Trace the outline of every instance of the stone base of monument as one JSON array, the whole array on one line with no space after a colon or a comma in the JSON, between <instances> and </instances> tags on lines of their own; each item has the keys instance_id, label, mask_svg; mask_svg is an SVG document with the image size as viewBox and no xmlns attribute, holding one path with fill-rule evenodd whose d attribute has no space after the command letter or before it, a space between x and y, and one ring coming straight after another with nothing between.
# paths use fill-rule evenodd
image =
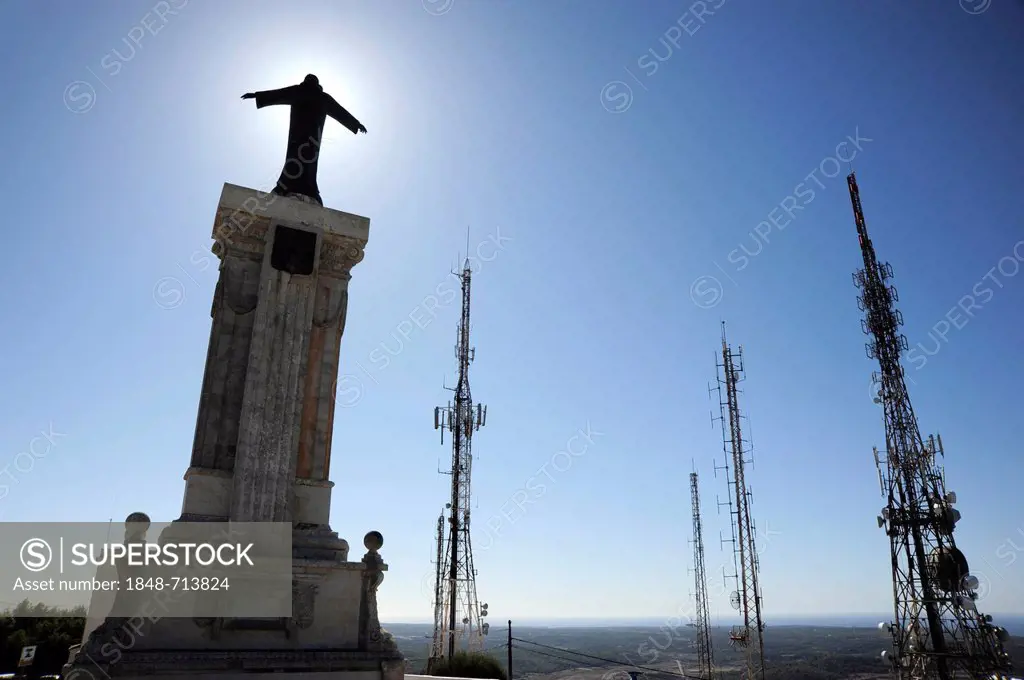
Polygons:
<instances>
[{"instance_id":1,"label":"stone base of monument","mask_svg":"<svg viewBox=\"0 0 1024 680\"><path fill-rule=\"evenodd\" d=\"M308 559L296 559L293 564L293 615L289 618L230 619L218 618L161 618L159 604L147 606L136 618L107 618L87 634L84 644L72 649L63 677L78 680L159 676L165 680L215 674L219 678L235 676L255 680L254 675L288 673L290 677L310 677L352 680L402 680L405 663L390 634L380 628L375 596L387 567L378 553L382 540L378 532L369 532L364 541L367 551L361 562Z\"/></svg>"},{"instance_id":2,"label":"stone base of monument","mask_svg":"<svg viewBox=\"0 0 1024 680\"><path fill-rule=\"evenodd\" d=\"M352 267L362 260L369 233L369 219L323 207L314 201L225 184L217 208L212 235L220 272L211 310L211 333L180 522L292 523L292 616L273 618L161 618L158 609L130 619L107 618L110 608L91 610L83 643L72 651L64 676L69 680L100 680L158 676L164 679L206 676L247 678L268 674L352 680L401 680L405 663L391 636L379 627L376 593L387 567L378 553L383 538L371 531L364 540L367 552L359 562L349 562L349 545L329 527L331 483L329 477L341 340L344 332Z\"/></svg>"}]
</instances>

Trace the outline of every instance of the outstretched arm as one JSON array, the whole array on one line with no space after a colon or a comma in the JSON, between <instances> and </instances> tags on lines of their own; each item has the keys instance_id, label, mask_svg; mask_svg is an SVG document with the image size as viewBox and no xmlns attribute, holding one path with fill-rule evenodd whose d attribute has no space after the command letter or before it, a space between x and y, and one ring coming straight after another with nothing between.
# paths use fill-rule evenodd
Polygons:
<instances>
[{"instance_id":1,"label":"outstretched arm","mask_svg":"<svg viewBox=\"0 0 1024 680\"><path fill-rule=\"evenodd\" d=\"M296 94L297 94L301 87L297 85L274 90L262 91L252 93L248 93L242 96L243 99L255 99L257 109L267 106L292 104Z\"/></svg>"},{"instance_id":2,"label":"outstretched arm","mask_svg":"<svg viewBox=\"0 0 1024 680\"><path fill-rule=\"evenodd\" d=\"M325 95L327 103L326 111L328 115L354 134L361 132L366 133L366 129L356 118L329 95Z\"/></svg>"}]
</instances>

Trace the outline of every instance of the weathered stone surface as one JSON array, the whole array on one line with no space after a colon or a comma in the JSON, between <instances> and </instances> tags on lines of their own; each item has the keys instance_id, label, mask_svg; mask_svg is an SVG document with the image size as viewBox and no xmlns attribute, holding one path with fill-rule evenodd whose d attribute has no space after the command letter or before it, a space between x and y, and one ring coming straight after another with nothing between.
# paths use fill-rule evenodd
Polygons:
<instances>
[{"instance_id":1,"label":"weathered stone surface","mask_svg":"<svg viewBox=\"0 0 1024 680\"><path fill-rule=\"evenodd\" d=\"M74 655L72 666L98 667L110 677L130 677L147 674L207 673L225 671L291 669L298 671L373 671L380 680L383 662L400 662L402 658L390 634L382 630L377 616L376 593L387 567L375 551L369 551L360 563L304 559L294 561L294 595L292 620L254 620L161 618L158 608L131 619L107 619Z\"/></svg>"},{"instance_id":2,"label":"weathered stone surface","mask_svg":"<svg viewBox=\"0 0 1024 680\"><path fill-rule=\"evenodd\" d=\"M214 296L211 333L195 435L191 465L195 467L231 471L233 467L238 435L238 426L242 405L258 291L261 263L230 250L223 255L220 271L220 276Z\"/></svg>"},{"instance_id":3,"label":"weathered stone surface","mask_svg":"<svg viewBox=\"0 0 1024 680\"><path fill-rule=\"evenodd\" d=\"M349 545L329 527L331 484L328 478L340 345L345 326L351 268L362 259L370 220L302 201L225 184L213 228L214 253L222 260L211 312L212 326L190 467L186 473L181 521L276 521L293 523L293 605L290 619L161 618L159 612L144 612L132 619L90 620L90 632L81 646L72 649L66 674L123 679L157 676L167 680L215 674L220 678L252 680L286 671L289 679L346 680L401 680L405 664L391 636L379 626L376 595L387 567L377 552L383 540L373 531L364 542L368 551L360 562L348 562ZM314 243L308 233L316 234L311 266L299 246L284 254L273 249L280 234L306 244Z\"/></svg>"},{"instance_id":4,"label":"weathered stone surface","mask_svg":"<svg viewBox=\"0 0 1024 680\"><path fill-rule=\"evenodd\" d=\"M308 342L312 321L314 287L312 277L302 277L269 268L265 261L259 301L254 321L233 478L232 521L291 521L292 483L296 476L296 457L300 431L300 418L306 375Z\"/></svg>"},{"instance_id":5,"label":"weathered stone surface","mask_svg":"<svg viewBox=\"0 0 1024 680\"><path fill-rule=\"evenodd\" d=\"M336 383L339 366L340 345L346 319L348 299L348 279L325 279L318 288L314 309L313 325L310 333L308 355L309 360L308 375L303 402L301 434L299 444L296 476L301 479L327 480L329 475L329 455L332 437Z\"/></svg>"},{"instance_id":6,"label":"weathered stone surface","mask_svg":"<svg viewBox=\"0 0 1024 680\"><path fill-rule=\"evenodd\" d=\"M225 184L216 213L213 250L221 260L220 277L214 297L211 334L190 467L187 473L182 518L248 521L293 521L297 524L327 524L330 496L329 469L340 347L345 326L351 268L361 260L369 231L369 219L298 200ZM314 270L305 276L275 269L270 263L278 226L317 234Z\"/></svg>"}]
</instances>

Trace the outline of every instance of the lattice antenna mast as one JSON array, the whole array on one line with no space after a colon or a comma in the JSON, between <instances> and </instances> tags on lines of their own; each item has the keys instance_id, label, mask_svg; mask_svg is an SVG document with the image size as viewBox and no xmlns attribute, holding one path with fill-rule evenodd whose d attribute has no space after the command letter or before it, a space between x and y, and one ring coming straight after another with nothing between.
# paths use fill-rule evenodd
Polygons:
<instances>
[{"instance_id":1,"label":"lattice antenna mast","mask_svg":"<svg viewBox=\"0 0 1024 680\"><path fill-rule=\"evenodd\" d=\"M723 432L724 468L727 473L731 461L732 477L726 481L731 497L728 503L732 517L733 541L737 588L730 596L732 606L741 612L743 623L730 632L730 643L744 650L747 680L764 679L764 658L762 604L758 574L759 569L755 532L750 510L752 495L746 484L745 476L746 464L753 462L746 457L751 452L743 439L738 398L738 384L742 379L742 348L734 353L728 344L723 322L722 336L721 363L717 364L720 417Z\"/></svg>"},{"instance_id":2,"label":"lattice antenna mast","mask_svg":"<svg viewBox=\"0 0 1024 680\"><path fill-rule=\"evenodd\" d=\"M445 531L445 514L443 510L437 519L435 575L433 600L434 608L434 626L430 657L428 661L428 666L432 666L436 661L444 656L445 643L448 636L445 597L445 586L447 575L445 564L451 549L447 540L448 535Z\"/></svg>"},{"instance_id":3,"label":"lattice antenna mast","mask_svg":"<svg viewBox=\"0 0 1024 680\"><path fill-rule=\"evenodd\" d=\"M730 603L733 608L738 610L740 606L739 589L737 522L735 520L736 512L731 499L733 479L730 473L731 469L729 452L731 448L727 439L723 446L726 450L722 467L715 463L713 472L717 480L719 470L723 472L726 480L727 492L724 503L716 494L716 504L719 515L724 507L728 508L729 523L731 538L724 538L719 531L720 549L729 543L733 548L733 573L728 573L724 564L722 568L723 576L723 585L727 582L731 582L736 586L730 595ZM711 415L712 428L715 421L725 422L722 406L724 399L722 395L722 383L720 379L714 387L709 386L709 394L717 393L720 416L716 417L712 411ZM735 644L735 640L731 640L731 644Z\"/></svg>"},{"instance_id":4,"label":"lattice antenna mast","mask_svg":"<svg viewBox=\"0 0 1024 680\"><path fill-rule=\"evenodd\" d=\"M945 491L944 473L937 459L945 456L940 437L922 438L910 400L900 357L909 344L899 330L904 320L893 304L899 299L895 288L888 283L893 274L890 264L878 262L867 230L854 173L847 178L864 266L854 274L854 284L862 291L857 303L865 315L861 329L871 338L866 347L868 357L878 361L880 370L872 375L878 389L876 401L883 406L886 442L885 461L874 449L883 495L888 500L877 521L890 538L895 620L879 626L892 635L893 650L882 654L891 664L894 676L904 680L958 680L1007 677L1012 668L1002 643L1008 638L1006 631L991 624L992 617L978 613L976 606L978 579L970 574L965 556L956 548L953 532L961 513L953 507L956 495Z\"/></svg>"},{"instance_id":5,"label":"lattice antenna mast","mask_svg":"<svg viewBox=\"0 0 1024 680\"><path fill-rule=\"evenodd\" d=\"M705 568L703 533L697 472L691 472L690 477L693 535L693 555L695 586L696 641L699 677L703 680L713 680L714 658L710 631L708 598Z\"/></svg>"},{"instance_id":6,"label":"lattice antenna mast","mask_svg":"<svg viewBox=\"0 0 1024 680\"><path fill-rule=\"evenodd\" d=\"M453 404L435 408L435 429L440 429L442 443L445 429L452 433L451 499L449 505L448 547L442 570L443 608L440 621L435 621L435 635L438 629L443 640L439 656L452 657L463 641L467 650L480 650L483 646L483 636L488 634L489 625L483 621L487 614L487 604L479 605L476 587L476 572L473 562L470 528L472 454L471 443L473 433L486 423L486 406L473 404L469 383L469 368L476 352L469 344L471 276L470 262L467 257L460 275L462 294L462 306L456 349L458 375Z\"/></svg>"}]
</instances>

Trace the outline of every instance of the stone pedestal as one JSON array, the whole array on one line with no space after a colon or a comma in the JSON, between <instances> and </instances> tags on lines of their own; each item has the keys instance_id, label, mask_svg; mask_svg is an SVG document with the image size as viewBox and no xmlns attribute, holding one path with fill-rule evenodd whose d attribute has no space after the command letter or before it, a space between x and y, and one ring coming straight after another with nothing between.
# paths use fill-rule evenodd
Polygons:
<instances>
[{"instance_id":1,"label":"stone pedestal","mask_svg":"<svg viewBox=\"0 0 1024 680\"><path fill-rule=\"evenodd\" d=\"M387 568L378 552L384 539L375 531L363 539L367 552L360 562L348 562L349 545L329 527L331 488L329 472L340 345L345 325L351 268L361 260L369 231L369 219L318 206L299 197L281 197L225 183L213 228L214 251L222 263L211 312L212 325L190 466L186 472L181 521L291 522L293 526L293 616L289 619L232 620L163 618L144 614L135 621L107 618L73 651L66 672L97 678L159 675L168 679L213 674L222 677L284 672L305 678L344 675L345 680L400 680L405 664L391 637L379 627L375 595Z\"/></svg>"},{"instance_id":2,"label":"stone pedestal","mask_svg":"<svg viewBox=\"0 0 1024 680\"><path fill-rule=\"evenodd\" d=\"M227 184L222 193L213 233L214 251L222 261L211 314L212 327L190 468L185 474L186 488L181 518L190 520L293 521L296 525L327 526L332 482L328 482L335 393L341 339L345 326L351 268L362 259L370 220L292 198L270 195Z\"/></svg>"}]
</instances>

